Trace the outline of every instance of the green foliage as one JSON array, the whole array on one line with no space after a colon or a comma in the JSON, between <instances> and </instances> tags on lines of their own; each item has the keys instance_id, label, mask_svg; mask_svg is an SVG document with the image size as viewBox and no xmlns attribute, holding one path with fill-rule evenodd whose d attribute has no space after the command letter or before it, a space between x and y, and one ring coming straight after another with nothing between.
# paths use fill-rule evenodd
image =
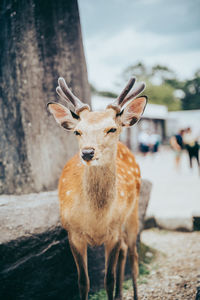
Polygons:
<instances>
[{"instance_id":1,"label":"green foliage","mask_svg":"<svg viewBox=\"0 0 200 300\"><path fill-rule=\"evenodd\" d=\"M166 80L173 80L175 78L175 74L174 71L167 67L168 66L160 65L159 64L154 66L153 66L151 70L151 78L152 80L155 76L160 79L160 80L163 84Z\"/></svg>"},{"instance_id":2,"label":"green foliage","mask_svg":"<svg viewBox=\"0 0 200 300\"><path fill-rule=\"evenodd\" d=\"M182 108L185 110L200 109L200 70L199 70L195 73L195 77L192 79L184 82L182 89L184 93L184 97L181 100L182 104Z\"/></svg>"},{"instance_id":3,"label":"green foliage","mask_svg":"<svg viewBox=\"0 0 200 300\"><path fill-rule=\"evenodd\" d=\"M98 95L105 97L113 98L117 98L118 95L116 93L109 91L100 91L99 90Z\"/></svg>"},{"instance_id":4,"label":"green foliage","mask_svg":"<svg viewBox=\"0 0 200 300\"><path fill-rule=\"evenodd\" d=\"M181 90L183 94L183 95L180 100L181 105L181 109L185 110L200 109L200 70L196 71L193 78L188 80L182 81L177 80L176 78L172 79L165 80L166 83L175 89Z\"/></svg>"},{"instance_id":5,"label":"green foliage","mask_svg":"<svg viewBox=\"0 0 200 300\"><path fill-rule=\"evenodd\" d=\"M175 97L174 94L175 89L172 85L167 83L167 80L173 80L175 76L174 72L166 66L160 65L156 65L151 68L147 68L141 61L139 63L129 67L124 70L122 74L122 80L127 81L132 75L136 76L138 80L142 80L146 82L147 87L145 90L145 94L148 95L149 103L165 105L167 106L169 110L181 110L181 104L180 100ZM156 80L159 84L155 84Z\"/></svg>"},{"instance_id":6,"label":"green foliage","mask_svg":"<svg viewBox=\"0 0 200 300\"><path fill-rule=\"evenodd\" d=\"M175 72L166 66L162 65L156 65L151 68L147 68L142 62L137 63L137 64L130 66L123 71L121 76L123 81L127 81L131 76L135 75L139 80L143 80L147 83L147 87L145 91L149 98L149 103L159 104L167 106L170 111L175 110L181 110L200 109L200 69L194 74L194 78L188 80L182 81L176 78ZM179 99L175 95L177 90L181 91Z\"/></svg>"},{"instance_id":7,"label":"green foliage","mask_svg":"<svg viewBox=\"0 0 200 300\"><path fill-rule=\"evenodd\" d=\"M143 275L149 275L150 273L150 272L146 265L142 263L140 263L139 268L141 277Z\"/></svg>"},{"instance_id":8,"label":"green foliage","mask_svg":"<svg viewBox=\"0 0 200 300\"><path fill-rule=\"evenodd\" d=\"M101 91L97 90L95 86L91 84L90 85L90 89L92 94L102 96L104 97L115 98L118 96L117 94L111 91Z\"/></svg>"},{"instance_id":9,"label":"green foliage","mask_svg":"<svg viewBox=\"0 0 200 300\"><path fill-rule=\"evenodd\" d=\"M149 103L157 104L166 105L170 111L179 110L181 109L181 104L180 100L175 97L174 94L174 88L168 84L164 83L160 85L155 85L151 84L147 85L147 87L145 91L145 94L148 95Z\"/></svg>"},{"instance_id":10,"label":"green foliage","mask_svg":"<svg viewBox=\"0 0 200 300\"><path fill-rule=\"evenodd\" d=\"M103 289L101 289L101 290L94 294L89 297L89 300L107 300L107 295L105 290Z\"/></svg>"},{"instance_id":11,"label":"green foliage","mask_svg":"<svg viewBox=\"0 0 200 300\"><path fill-rule=\"evenodd\" d=\"M132 65L128 67L123 71L121 76L123 80L128 81L129 78L134 75L135 77L136 75L137 79L141 81L141 80L149 82L152 84L156 77L160 82L160 83L164 83L166 81L164 80L169 80L175 78L175 74L173 70L172 70L166 66L157 64L151 68L147 68L142 62L139 62L138 64Z\"/></svg>"},{"instance_id":12,"label":"green foliage","mask_svg":"<svg viewBox=\"0 0 200 300\"><path fill-rule=\"evenodd\" d=\"M140 241L139 251L138 249L139 257L139 263L149 264L155 259L157 252L156 250L148 246L141 242ZM150 254L152 255L147 255Z\"/></svg>"},{"instance_id":13,"label":"green foliage","mask_svg":"<svg viewBox=\"0 0 200 300\"><path fill-rule=\"evenodd\" d=\"M129 280L124 281L123 285L123 289L126 290L128 290L132 288L132 279L127 279Z\"/></svg>"},{"instance_id":14,"label":"green foliage","mask_svg":"<svg viewBox=\"0 0 200 300\"><path fill-rule=\"evenodd\" d=\"M139 62L138 64L132 65L128 67L123 71L121 76L123 81L127 82L129 79L129 78L133 76L133 75L137 77L137 79L141 81L142 80L144 81L149 80L150 76L151 78L151 72L148 71L146 67L142 62Z\"/></svg>"},{"instance_id":15,"label":"green foliage","mask_svg":"<svg viewBox=\"0 0 200 300\"><path fill-rule=\"evenodd\" d=\"M200 109L200 69L196 71L192 79L182 81L177 78L173 70L172 70L166 66L158 64L148 69L142 62L138 62L137 64L131 65L122 72L120 80L122 88L132 75L136 76L139 81L145 81L147 86L145 93L149 99L149 103L157 104L166 105L169 111L179 110L183 110ZM91 92L106 97L116 98L118 96L114 92L108 91L98 91L95 87L91 85ZM179 97L176 96L178 95L177 91L179 91Z\"/></svg>"}]
</instances>

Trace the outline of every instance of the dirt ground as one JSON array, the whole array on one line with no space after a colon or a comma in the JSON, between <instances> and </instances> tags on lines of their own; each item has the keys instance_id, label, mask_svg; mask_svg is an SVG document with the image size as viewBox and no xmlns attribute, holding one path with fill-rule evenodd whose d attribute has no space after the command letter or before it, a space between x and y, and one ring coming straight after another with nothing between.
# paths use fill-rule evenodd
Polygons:
<instances>
[{"instance_id":1,"label":"dirt ground","mask_svg":"<svg viewBox=\"0 0 200 300\"><path fill-rule=\"evenodd\" d=\"M145 230L142 234L142 240L145 244L158 250L159 252L154 261L149 266L150 274L143 278L139 279L139 300L151 300L158 299L163 300L167 299L174 300L195 300L196 296L197 287L200 287L200 232L190 232L192 233L168 231L150 229L152 230ZM132 299L130 290L125 296L124 300ZM200 300L199 296L198 300Z\"/></svg>"}]
</instances>

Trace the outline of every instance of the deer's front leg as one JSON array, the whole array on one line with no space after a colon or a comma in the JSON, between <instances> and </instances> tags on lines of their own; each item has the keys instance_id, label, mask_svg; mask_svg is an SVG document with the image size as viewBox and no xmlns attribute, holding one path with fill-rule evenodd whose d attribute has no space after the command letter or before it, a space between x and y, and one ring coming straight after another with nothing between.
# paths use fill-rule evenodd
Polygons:
<instances>
[{"instance_id":1,"label":"deer's front leg","mask_svg":"<svg viewBox=\"0 0 200 300\"><path fill-rule=\"evenodd\" d=\"M88 299L89 285L88 268L87 263L87 243L78 236L79 237L71 235L69 240L72 253L77 267L78 277L79 288L80 296L81 300L86 300Z\"/></svg>"},{"instance_id":2,"label":"deer's front leg","mask_svg":"<svg viewBox=\"0 0 200 300\"><path fill-rule=\"evenodd\" d=\"M109 300L113 300L113 294L115 282L115 278L116 268L119 252L121 243L120 241L113 241L113 240L105 244L105 270L106 268L105 277L105 286L107 294Z\"/></svg>"}]
</instances>

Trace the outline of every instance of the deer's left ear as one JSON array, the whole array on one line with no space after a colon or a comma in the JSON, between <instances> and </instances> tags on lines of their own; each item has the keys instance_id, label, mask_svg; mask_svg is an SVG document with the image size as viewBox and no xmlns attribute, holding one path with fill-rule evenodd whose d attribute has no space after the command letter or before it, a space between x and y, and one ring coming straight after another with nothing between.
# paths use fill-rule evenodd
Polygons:
<instances>
[{"instance_id":1,"label":"deer's left ear","mask_svg":"<svg viewBox=\"0 0 200 300\"><path fill-rule=\"evenodd\" d=\"M141 117L143 113L147 103L147 98L146 96L142 96L133 100L120 112L119 116L121 120L121 125L124 126L128 127L134 125Z\"/></svg>"}]
</instances>

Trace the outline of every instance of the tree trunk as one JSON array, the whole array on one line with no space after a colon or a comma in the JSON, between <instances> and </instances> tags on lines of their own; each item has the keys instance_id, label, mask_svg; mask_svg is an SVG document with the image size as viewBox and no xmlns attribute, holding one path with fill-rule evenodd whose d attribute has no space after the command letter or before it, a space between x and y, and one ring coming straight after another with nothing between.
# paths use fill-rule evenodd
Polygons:
<instances>
[{"instance_id":1,"label":"tree trunk","mask_svg":"<svg viewBox=\"0 0 200 300\"><path fill-rule=\"evenodd\" d=\"M68 158L72 156L77 149L75 139L63 129L59 128L46 109L47 102L56 100L57 78L62 75L75 94L85 102L90 103L90 94L83 48L77 0L3 0L0 4L0 43L1 47L0 60L0 193L11 194L18 194L55 189L61 170Z\"/></svg>"}]
</instances>

